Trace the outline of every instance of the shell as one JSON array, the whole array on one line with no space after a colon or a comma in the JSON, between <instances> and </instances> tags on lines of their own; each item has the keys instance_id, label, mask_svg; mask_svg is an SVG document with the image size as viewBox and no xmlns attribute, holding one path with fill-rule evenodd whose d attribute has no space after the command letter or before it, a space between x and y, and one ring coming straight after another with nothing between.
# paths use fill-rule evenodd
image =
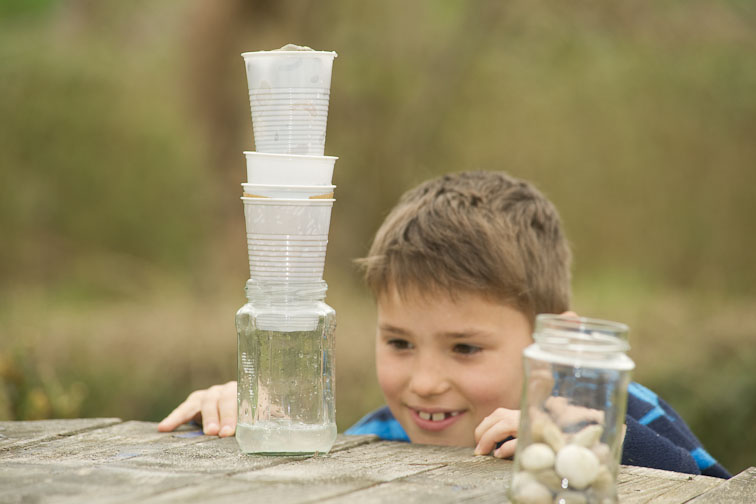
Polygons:
<instances>
[{"instance_id":1,"label":"shell","mask_svg":"<svg viewBox=\"0 0 756 504\"><path fill-rule=\"evenodd\" d=\"M565 446L566 442L565 437L561 430L554 423L549 420L547 420L543 427L542 434L544 439L551 447L556 453Z\"/></svg>"},{"instance_id":2,"label":"shell","mask_svg":"<svg viewBox=\"0 0 756 504\"><path fill-rule=\"evenodd\" d=\"M599 472L600 464L598 459L592 451L585 447L574 444L568 444L557 454L555 467L558 474L562 477L567 479L570 487L579 490L585 489L595 480Z\"/></svg>"},{"instance_id":3,"label":"shell","mask_svg":"<svg viewBox=\"0 0 756 504\"><path fill-rule=\"evenodd\" d=\"M596 424L587 426L575 434L571 439L571 443L579 445L588 448L592 447L601 437L604 431L603 426Z\"/></svg>"},{"instance_id":4,"label":"shell","mask_svg":"<svg viewBox=\"0 0 756 504\"><path fill-rule=\"evenodd\" d=\"M562 478L552 469L546 469L536 472L535 477L537 481L545 486L554 492L562 490Z\"/></svg>"},{"instance_id":5,"label":"shell","mask_svg":"<svg viewBox=\"0 0 756 504\"><path fill-rule=\"evenodd\" d=\"M555 453L549 446L543 443L533 443L522 451L519 461L522 468L531 471L537 471L553 467L555 460Z\"/></svg>"},{"instance_id":6,"label":"shell","mask_svg":"<svg viewBox=\"0 0 756 504\"><path fill-rule=\"evenodd\" d=\"M547 369L536 369L538 370L533 370L528 378L527 392L530 404L537 404L546 400L551 394L555 382L552 373Z\"/></svg>"},{"instance_id":7,"label":"shell","mask_svg":"<svg viewBox=\"0 0 756 504\"><path fill-rule=\"evenodd\" d=\"M591 448L591 449L598 458L600 463L604 464L608 463L611 455L611 451L608 445L604 443L598 443Z\"/></svg>"},{"instance_id":8,"label":"shell","mask_svg":"<svg viewBox=\"0 0 756 504\"><path fill-rule=\"evenodd\" d=\"M597 494L604 496L610 496L615 490L615 483L614 478L608 468L601 466L597 475L597 476L592 484L592 487Z\"/></svg>"},{"instance_id":9,"label":"shell","mask_svg":"<svg viewBox=\"0 0 756 504\"><path fill-rule=\"evenodd\" d=\"M552 494L546 487L536 482L530 482L516 489L513 493L513 502L517 504L552 504Z\"/></svg>"},{"instance_id":10,"label":"shell","mask_svg":"<svg viewBox=\"0 0 756 504\"><path fill-rule=\"evenodd\" d=\"M513 476L511 482L511 488L515 493L519 489L531 483L538 483L535 477L532 473L525 471L517 471Z\"/></svg>"},{"instance_id":11,"label":"shell","mask_svg":"<svg viewBox=\"0 0 756 504\"><path fill-rule=\"evenodd\" d=\"M533 442L544 442L543 432L545 427L549 421L548 417L543 413L533 408L530 413L532 419L531 422L531 436Z\"/></svg>"}]
</instances>

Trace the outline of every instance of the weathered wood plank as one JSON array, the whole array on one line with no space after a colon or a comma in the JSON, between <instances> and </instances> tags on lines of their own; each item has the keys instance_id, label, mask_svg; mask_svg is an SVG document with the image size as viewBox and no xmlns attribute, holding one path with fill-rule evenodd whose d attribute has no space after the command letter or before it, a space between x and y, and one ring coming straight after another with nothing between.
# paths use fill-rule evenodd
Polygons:
<instances>
[{"instance_id":1,"label":"weathered wood plank","mask_svg":"<svg viewBox=\"0 0 756 504\"><path fill-rule=\"evenodd\" d=\"M692 475L632 466L623 466L618 476L618 493L622 504L641 504L661 502L686 502L700 495L721 484L723 480L711 477L698 475Z\"/></svg>"},{"instance_id":2,"label":"weathered wood plank","mask_svg":"<svg viewBox=\"0 0 756 504\"><path fill-rule=\"evenodd\" d=\"M380 442L380 439L374 435L354 435L338 434L335 442L329 453L334 453L370 443Z\"/></svg>"},{"instance_id":3,"label":"weathered wood plank","mask_svg":"<svg viewBox=\"0 0 756 504\"><path fill-rule=\"evenodd\" d=\"M295 464L278 465L260 470L235 474L233 478L251 481L303 481L310 480L359 479L373 482L390 481L433 468L439 467L444 463L437 452L419 457L414 455L428 450L414 450L413 455L407 452L408 445L404 443L379 441L337 452L300 461Z\"/></svg>"},{"instance_id":4,"label":"weathered wood plank","mask_svg":"<svg viewBox=\"0 0 756 504\"><path fill-rule=\"evenodd\" d=\"M151 469L178 473L228 475L308 458L307 456L277 457L244 454L240 451L235 438L228 438L206 437L205 441L192 444L183 444L157 451L144 452L134 457L117 462L119 466L137 468L145 470Z\"/></svg>"},{"instance_id":5,"label":"weathered wood plank","mask_svg":"<svg viewBox=\"0 0 756 504\"><path fill-rule=\"evenodd\" d=\"M352 443L352 447L333 451L329 454L306 458L286 458L281 462L282 457L255 457L280 463L271 463L266 467L257 466L251 470L240 471L224 479L222 485L215 481L206 480L189 488L181 488L155 495L142 501L148 503L180 502L189 499L212 503L248 498L252 494L256 500L262 502L273 500L278 504L296 504L308 502L318 502L333 496L350 494L356 490L372 487L380 482L387 482L442 466L440 459L455 459L459 455L446 453L436 447L428 447L424 450L417 445L411 447L414 452L428 452L426 456L416 457L406 455L405 450L411 446L404 443L376 442L374 437L363 439L360 444L355 444L357 440L346 437L345 441Z\"/></svg>"},{"instance_id":6,"label":"weathered wood plank","mask_svg":"<svg viewBox=\"0 0 756 504\"><path fill-rule=\"evenodd\" d=\"M360 491L342 495L323 501L329 503L345 503L349 502L372 503L394 502L421 503L450 503L465 502L488 503L508 503L507 493L513 465L511 461L496 459L492 457L473 457L468 449L465 458L449 461L443 466L434 468L386 483L373 486Z\"/></svg>"},{"instance_id":7,"label":"weathered wood plank","mask_svg":"<svg viewBox=\"0 0 756 504\"><path fill-rule=\"evenodd\" d=\"M692 501L691 504L710 504L751 503L756 502L756 467L750 467L737 475Z\"/></svg>"},{"instance_id":8,"label":"weathered wood plank","mask_svg":"<svg viewBox=\"0 0 756 504\"><path fill-rule=\"evenodd\" d=\"M143 468L152 467L156 469L178 472L190 473L231 474L259 469L274 465L312 458L311 456L299 456L277 457L245 454L240 451L235 438L227 438L207 437L205 442L190 444L184 444L157 452L145 453L122 462L120 465ZM351 436L339 435L330 453L334 453L377 441L377 436Z\"/></svg>"},{"instance_id":9,"label":"weathered wood plank","mask_svg":"<svg viewBox=\"0 0 756 504\"><path fill-rule=\"evenodd\" d=\"M89 419L44 420L30 421L0 421L0 453L32 444L72 435L91 430L110 426L123 422L117 418L94 418Z\"/></svg>"},{"instance_id":10,"label":"weathered wood plank","mask_svg":"<svg viewBox=\"0 0 756 504\"><path fill-rule=\"evenodd\" d=\"M181 433L173 434L158 433L154 423L130 421L101 428L87 430L64 437L47 437L36 442L25 445L22 450L15 449L0 452L0 461L7 461L78 465L87 465L124 460L153 452L162 451L176 446L193 444L211 439L203 436L189 437L181 437Z\"/></svg>"},{"instance_id":11,"label":"weathered wood plank","mask_svg":"<svg viewBox=\"0 0 756 504\"><path fill-rule=\"evenodd\" d=\"M233 482L222 492L218 492L218 473L232 474L280 464L288 464L314 457L277 457L246 455L240 452L234 438L204 437L198 429L187 427L177 433L157 433L156 424L143 422L127 422L99 432L83 432L65 440L55 436L35 436L38 444L2 459L3 476L0 480L0 502L81 502L114 503L141 501L175 489L188 489L190 493L201 494L203 480L208 479L209 495L232 495L236 490L242 498L261 485L247 482ZM339 436L331 453L358 447L376 441L376 436ZM336 485L334 490L324 488L329 494L343 491L342 486ZM169 495L167 501L183 499Z\"/></svg>"},{"instance_id":12,"label":"weathered wood plank","mask_svg":"<svg viewBox=\"0 0 756 504\"><path fill-rule=\"evenodd\" d=\"M41 464L32 464L3 461L0 465L0 502L7 504L45 503L66 504L78 504L82 503L101 504L139 502L146 497L160 492L193 484L197 482L197 475L179 474L102 465L73 467L69 465Z\"/></svg>"},{"instance_id":13,"label":"weathered wood plank","mask_svg":"<svg viewBox=\"0 0 756 504\"><path fill-rule=\"evenodd\" d=\"M122 422L117 419L94 419L81 421L55 421L43 423L2 422L5 446L0 445L0 502L13 504L30 502L64 504L84 502L99 504L122 504L134 502L157 504L191 501L218 503L239 499L282 504L366 502L471 502L482 503L505 502L513 463L488 457L474 457L471 449L386 442L371 436L339 436L330 453L311 457L258 456L241 454L234 438L221 439L204 435L195 427L185 427L174 433L158 433L153 422ZM620 502L624 504L656 502L709 504L713 502L756 503L756 467L728 481L643 468L622 466L619 477Z\"/></svg>"}]
</instances>

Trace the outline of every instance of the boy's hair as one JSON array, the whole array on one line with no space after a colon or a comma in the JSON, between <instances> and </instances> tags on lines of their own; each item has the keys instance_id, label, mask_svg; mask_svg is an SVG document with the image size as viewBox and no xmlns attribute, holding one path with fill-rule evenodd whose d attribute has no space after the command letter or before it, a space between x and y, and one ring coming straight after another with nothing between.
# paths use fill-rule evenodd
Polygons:
<instances>
[{"instance_id":1,"label":"boy's hair","mask_svg":"<svg viewBox=\"0 0 756 504\"><path fill-rule=\"evenodd\" d=\"M364 269L366 282L376 298L395 287L401 297L410 289L415 293L447 292L455 299L457 293L476 293L517 308L532 320L537 313L561 313L569 308L571 254L555 206L530 183L516 179L502 172L479 171L446 175L423 183L403 195L377 232L367 257L357 261Z\"/></svg>"}]
</instances>

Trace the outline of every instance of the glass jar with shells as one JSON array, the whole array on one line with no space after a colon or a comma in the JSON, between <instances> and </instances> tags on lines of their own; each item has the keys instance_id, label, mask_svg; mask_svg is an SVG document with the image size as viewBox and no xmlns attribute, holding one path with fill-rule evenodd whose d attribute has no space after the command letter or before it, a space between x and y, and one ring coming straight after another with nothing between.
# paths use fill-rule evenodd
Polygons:
<instances>
[{"instance_id":1,"label":"glass jar with shells","mask_svg":"<svg viewBox=\"0 0 756 504\"><path fill-rule=\"evenodd\" d=\"M624 324L594 319L552 315L539 315L536 319L533 344L524 350L524 387L521 403L521 414L514 470L510 488L510 499L516 503L613 503L617 501L616 478L621 454L627 399L627 390L634 363L625 353L630 348L627 339L628 328Z\"/></svg>"}]
</instances>

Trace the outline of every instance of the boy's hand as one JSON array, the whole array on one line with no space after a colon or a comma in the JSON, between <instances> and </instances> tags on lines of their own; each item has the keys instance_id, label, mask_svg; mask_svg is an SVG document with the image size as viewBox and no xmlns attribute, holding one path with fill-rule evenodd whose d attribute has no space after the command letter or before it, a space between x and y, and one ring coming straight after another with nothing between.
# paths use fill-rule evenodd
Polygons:
<instances>
[{"instance_id":1,"label":"boy's hand","mask_svg":"<svg viewBox=\"0 0 756 504\"><path fill-rule=\"evenodd\" d=\"M193 420L202 424L204 435L218 435L222 437L232 436L235 431L237 415L237 381L231 381L223 385L216 385L204 390L200 390L193 392L158 425L158 431L163 432L173 431L178 426Z\"/></svg>"},{"instance_id":2,"label":"boy's hand","mask_svg":"<svg viewBox=\"0 0 756 504\"><path fill-rule=\"evenodd\" d=\"M475 449L475 455L486 455L493 451L493 455L498 458L506 458L514 455L517 441L516 439L507 439L516 436L520 418L520 411L502 408L498 408L481 422L475 430L474 434L477 445ZM497 443L503 442L497 449Z\"/></svg>"}]
</instances>

